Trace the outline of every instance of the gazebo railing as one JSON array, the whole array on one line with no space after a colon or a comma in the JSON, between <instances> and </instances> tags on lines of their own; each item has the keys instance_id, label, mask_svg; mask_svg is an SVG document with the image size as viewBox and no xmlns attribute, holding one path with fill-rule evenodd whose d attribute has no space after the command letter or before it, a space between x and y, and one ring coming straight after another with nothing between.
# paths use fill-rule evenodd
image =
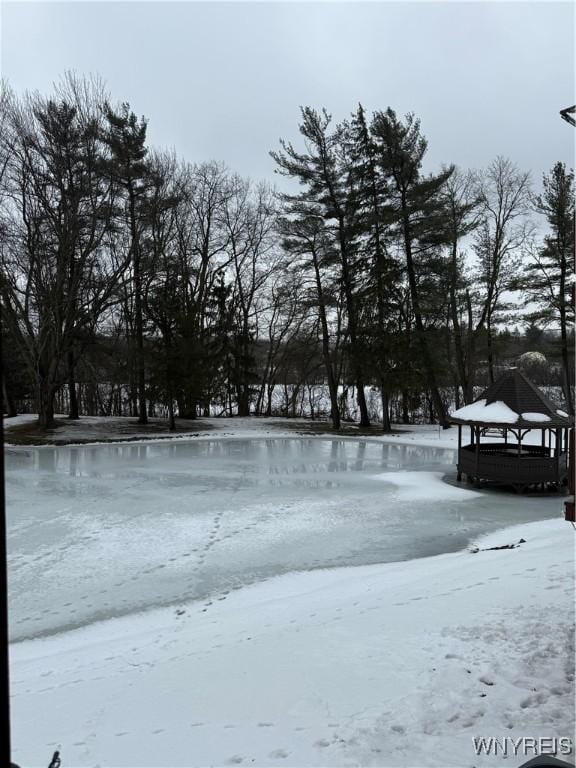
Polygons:
<instances>
[{"instance_id":1,"label":"gazebo railing","mask_svg":"<svg viewBox=\"0 0 576 768\"><path fill-rule=\"evenodd\" d=\"M533 456L554 457L555 453L555 448L550 449L548 446L521 444L520 449L518 443L510 443L499 442L497 443L480 443L479 448L480 453L492 455L514 455L522 457ZM476 451L476 445L462 446L462 450L467 450Z\"/></svg>"},{"instance_id":2,"label":"gazebo railing","mask_svg":"<svg viewBox=\"0 0 576 768\"><path fill-rule=\"evenodd\" d=\"M519 454L517 444L490 443L480 445L477 453L475 445L462 446L458 455L458 472L477 480L484 480L516 486L527 486L540 483L562 483L567 476L567 454L563 452L557 455L546 446L521 446Z\"/></svg>"}]
</instances>

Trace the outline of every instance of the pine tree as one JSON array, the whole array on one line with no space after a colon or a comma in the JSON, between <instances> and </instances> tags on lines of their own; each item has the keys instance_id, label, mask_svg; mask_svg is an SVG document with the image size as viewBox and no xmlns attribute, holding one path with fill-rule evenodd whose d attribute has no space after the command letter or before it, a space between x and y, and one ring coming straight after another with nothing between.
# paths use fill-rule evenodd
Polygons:
<instances>
[{"instance_id":1,"label":"pine tree","mask_svg":"<svg viewBox=\"0 0 576 768\"><path fill-rule=\"evenodd\" d=\"M394 111L388 107L386 112L375 112L370 128L372 137L377 149L377 161L384 176L388 181L391 200L398 219L398 231L403 247L406 263L406 268L417 337L428 387L440 423L444 429L449 425L437 382L436 367L428 341L424 321L423 298L418 279L418 261L425 261L429 254L448 241L446 215L442 194L444 187L454 170L452 166L447 168L437 175L421 176L422 161L427 149L427 143L420 130L420 122L411 115L407 116L405 122L400 121Z\"/></svg>"},{"instance_id":2,"label":"pine tree","mask_svg":"<svg viewBox=\"0 0 576 768\"><path fill-rule=\"evenodd\" d=\"M110 149L111 157L107 164L110 175L124 192L126 204L124 213L129 228L130 238L129 250L132 268L135 355L138 404L138 423L146 424L148 420L146 405L146 379L144 349L143 306L143 285L141 244L143 225L142 211L148 185L148 167L146 161L147 149L145 145L146 139L147 123L144 118L138 119L128 106L125 102L117 112L108 105L106 107L107 129L104 137Z\"/></svg>"},{"instance_id":3,"label":"pine tree","mask_svg":"<svg viewBox=\"0 0 576 768\"><path fill-rule=\"evenodd\" d=\"M339 257L339 273L346 305L352 374L356 385L361 426L369 426L370 422L364 389L365 379L364 362L365 352L359 320L358 290L361 278L361 264L358 260L357 223L357 210L356 199L353 193L354 177L351 171L349 160L343 148L342 126L338 126L330 133L331 116L324 110L320 113L306 106L301 112L302 116L300 131L306 142L308 153L298 153L290 142L281 141L282 151L270 153L278 166L278 172L295 179L305 188L300 194L281 196L289 209L303 216L319 216L330 228L330 234Z\"/></svg>"},{"instance_id":4,"label":"pine tree","mask_svg":"<svg viewBox=\"0 0 576 768\"><path fill-rule=\"evenodd\" d=\"M363 331L368 337L368 351L381 392L383 431L390 431L389 406L389 391L392 386L389 330L395 308L395 294L400 276L400 269L396 260L390 255L391 233L397 216L390 204L388 182L377 162L377 148L368 128L364 108L360 104L350 123L346 124L345 140L348 145L347 149L351 162L351 175L354 181L353 188L357 210L357 234L361 241L362 264L365 274L365 282L361 305Z\"/></svg>"},{"instance_id":5,"label":"pine tree","mask_svg":"<svg viewBox=\"0 0 576 768\"><path fill-rule=\"evenodd\" d=\"M570 413L574 415L574 403L572 395L573 375L570 357L569 328L574 324L574 270L575 236L574 172L568 170L563 162L557 162L548 174L543 176L543 193L535 198L535 209L545 216L550 227L550 233L545 236L543 246L535 250L531 263L527 264L525 287L530 298L538 304L538 310L531 315L531 319L541 321L544 325L557 324L560 330L564 396Z\"/></svg>"}]
</instances>

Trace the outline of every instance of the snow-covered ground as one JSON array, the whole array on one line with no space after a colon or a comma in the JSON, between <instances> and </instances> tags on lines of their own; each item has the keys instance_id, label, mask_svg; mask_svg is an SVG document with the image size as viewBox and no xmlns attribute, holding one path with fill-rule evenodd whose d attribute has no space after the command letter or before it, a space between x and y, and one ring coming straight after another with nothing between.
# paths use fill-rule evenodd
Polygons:
<instances>
[{"instance_id":1,"label":"snow-covered ground","mask_svg":"<svg viewBox=\"0 0 576 768\"><path fill-rule=\"evenodd\" d=\"M11 644L14 759L22 766L46 765L54 749L61 749L64 766L198 766L202 765L307 766L498 766L502 757L476 756L471 737L567 737L574 733L573 687L574 557L572 528L562 520L562 498L529 498L457 488L442 478L451 471L456 430L413 429L399 436L364 440L295 439L264 420L232 420L193 440L96 447L11 449L8 458L11 576L13 633L34 638ZM513 549L486 551L485 547L525 541ZM499 526L532 519L511 529ZM471 539L480 551L465 549Z\"/></svg>"}]
</instances>

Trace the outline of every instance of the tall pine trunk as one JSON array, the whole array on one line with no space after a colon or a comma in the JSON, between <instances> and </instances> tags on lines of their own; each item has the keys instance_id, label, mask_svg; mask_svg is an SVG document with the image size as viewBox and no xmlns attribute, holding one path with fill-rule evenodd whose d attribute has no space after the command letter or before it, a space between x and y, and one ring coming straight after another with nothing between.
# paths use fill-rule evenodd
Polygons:
<instances>
[{"instance_id":1,"label":"tall pine trunk","mask_svg":"<svg viewBox=\"0 0 576 768\"><path fill-rule=\"evenodd\" d=\"M470 402L465 398L468 391L468 378L466 370L462 337L462 330L459 322L456 295L457 265L457 244L455 241L452 246L451 257L451 275L449 296L450 314L453 330L456 365L459 383L464 394L465 402Z\"/></svg>"},{"instance_id":2,"label":"tall pine trunk","mask_svg":"<svg viewBox=\"0 0 576 768\"><path fill-rule=\"evenodd\" d=\"M132 183L128 182L128 187L130 210L130 223L132 247L133 278L134 286L134 312L136 352L136 379L138 403L138 423L144 425L148 423L148 417L146 405L145 386L145 371L142 297L141 259L138 228L136 218L136 205L135 194Z\"/></svg>"},{"instance_id":3,"label":"tall pine trunk","mask_svg":"<svg viewBox=\"0 0 576 768\"><path fill-rule=\"evenodd\" d=\"M428 346L420 307L420 303L412 251L412 243L409 220L405 195L402 195L403 229L408 277L416 328L425 373L433 405L439 421L444 430L450 426L440 394L430 352Z\"/></svg>"},{"instance_id":4,"label":"tall pine trunk","mask_svg":"<svg viewBox=\"0 0 576 768\"><path fill-rule=\"evenodd\" d=\"M357 401L360 413L360 427L370 427L370 422L364 387L364 379L359 347L357 329L356 303L354 299L351 280L346 238L344 232L344 219L339 216L339 238L342 266L342 275L348 315L348 326L350 341L353 373L357 394Z\"/></svg>"},{"instance_id":5,"label":"tall pine trunk","mask_svg":"<svg viewBox=\"0 0 576 768\"><path fill-rule=\"evenodd\" d=\"M489 380L491 384L495 382L494 367L493 342L491 318L489 314L487 321L486 329L487 333L487 360L488 364Z\"/></svg>"},{"instance_id":6,"label":"tall pine trunk","mask_svg":"<svg viewBox=\"0 0 576 768\"><path fill-rule=\"evenodd\" d=\"M328 383L329 392L331 407L331 415L332 425L335 430L339 430L341 426L340 412L338 401L338 391L330 351L330 342L326 310L326 305L322 285L319 265L316 251L313 248L312 253L315 276L318 306L322 336L322 356Z\"/></svg>"}]
</instances>

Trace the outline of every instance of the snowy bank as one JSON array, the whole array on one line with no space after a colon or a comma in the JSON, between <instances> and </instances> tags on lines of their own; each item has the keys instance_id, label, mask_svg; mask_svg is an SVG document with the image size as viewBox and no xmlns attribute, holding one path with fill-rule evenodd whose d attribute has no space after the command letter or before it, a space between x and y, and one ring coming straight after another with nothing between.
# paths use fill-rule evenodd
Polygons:
<instances>
[{"instance_id":1,"label":"snowy bank","mask_svg":"<svg viewBox=\"0 0 576 768\"><path fill-rule=\"evenodd\" d=\"M500 765L501 758L474 755L473 736L572 736L573 722L573 530L560 519L527 524L493 534L476 543L482 549L526 539L515 549L457 553L405 562L284 575L210 600L113 620L42 640L28 641L11 646L14 760L25 766L45 765L53 749L60 748L65 766L190 766L213 765L292 766L461 766Z\"/></svg>"}]
</instances>

